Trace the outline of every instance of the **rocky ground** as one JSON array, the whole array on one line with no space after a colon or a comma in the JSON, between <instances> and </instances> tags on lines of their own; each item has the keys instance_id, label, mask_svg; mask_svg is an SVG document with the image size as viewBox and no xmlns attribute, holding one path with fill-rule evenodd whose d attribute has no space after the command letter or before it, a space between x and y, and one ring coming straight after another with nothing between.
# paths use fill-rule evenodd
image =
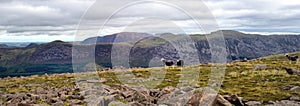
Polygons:
<instances>
[{"instance_id":1,"label":"rocky ground","mask_svg":"<svg viewBox=\"0 0 300 106\"><path fill-rule=\"evenodd\" d=\"M220 84L220 88L217 95L214 90L206 89L210 78L210 65L204 65L192 67L186 67L185 72L178 69L167 69L164 78L151 78L150 76L154 70L140 68L132 70L132 76L126 72L123 75L110 69L106 69L100 72L88 73L85 75L79 73L82 77L77 76L77 74L67 74L37 75L26 77L12 77L0 78L0 106L59 106L70 106L85 105L92 106L96 105L127 106L154 106L158 105L165 106L177 106L184 105L191 106L204 105L204 103L209 103L213 106L259 106L263 105L272 106L300 106L300 88L299 75L290 74L284 69L279 67L290 67L294 70L298 70L300 65L287 64L289 62L273 61L268 61L256 60L258 61L240 62L235 62L227 64L226 72L224 78L223 83ZM128 79L128 83L144 83L148 84L157 80L163 80L160 84L153 88L138 86L132 87L132 85L122 84L116 76L121 75ZM195 86L188 85L183 85L185 83L189 84L194 76L200 73L201 77L193 83ZM162 72L157 71L159 75ZM179 84L184 86L178 87Z\"/></svg>"},{"instance_id":2,"label":"rocky ground","mask_svg":"<svg viewBox=\"0 0 300 106\"><path fill-rule=\"evenodd\" d=\"M75 106L80 105L99 106L147 106L155 106L159 105L168 106L180 106L184 105L189 106L207 105L208 104L212 106L260 106L264 104L259 101L248 101L236 95L227 96L227 95L222 96L217 94L211 93L210 90L204 89L200 89L199 86L189 86L176 88L171 86L163 88L162 90L158 89L147 89L143 87L129 87L125 85L116 84L112 86L102 85L96 85L97 81L85 81L89 83L89 84L83 87L70 87L64 86L59 88L47 85L32 84L20 85L12 85L11 88L14 86L27 86L25 87L41 86L34 89L27 93L9 93L2 91L0 91L1 98L0 103L1 106L45 106L49 105L56 106L61 106L68 105ZM293 96L286 100L278 101L271 101L263 105L272 106L300 106L300 97ZM292 90L299 89L299 86L285 86L280 89Z\"/></svg>"}]
</instances>

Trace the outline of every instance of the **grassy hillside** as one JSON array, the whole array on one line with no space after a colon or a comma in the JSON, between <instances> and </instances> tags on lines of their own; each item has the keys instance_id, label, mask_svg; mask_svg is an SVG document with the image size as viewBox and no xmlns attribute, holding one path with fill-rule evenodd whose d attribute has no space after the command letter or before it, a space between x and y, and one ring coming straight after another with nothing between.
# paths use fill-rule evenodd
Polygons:
<instances>
[{"instance_id":1,"label":"grassy hillside","mask_svg":"<svg viewBox=\"0 0 300 106\"><path fill-rule=\"evenodd\" d=\"M286 60L287 58L286 59L286 54L277 54L273 55L260 58L262 59L273 60ZM288 53L288 55L293 56L297 56L295 55L300 56L300 52L294 52L292 53Z\"/></svg>"},{"instance_id":2,"label":"grassy hillside","mask_svg":"<svg viewBox=\"0 0 300 106\"><path fill-rule=\"evenodd\" d=\"M229 95L236 94L242 97L247 100L254 101L262 101L266 103L271 100L274 101L286 99L292 96L300 96L300 92L285 90L281 89L281 87L289 85L300 86L300 81L299 83L300 76L294 75L288 75L282 67L292 67L296 69L300 69L300 64L289 64L289 62L285 60L281 61L271 60L253 60L248 62L236 62L228 63L223 83L219 92L222 95ZM40 76L36 76L17 78L8 78L0 80L0 91L11 93L22 92L28 93L29 92L33 92L35 88L49 86L59 88L66 86L67 87L74 88L75 84L75 79L73 74L62 74L60 75ZM211 65L207 64L205 65L201 65L195 66L185 67L185 71L182 74L179 68L170 68L166 70L166 75L161 84L155 86L155 88L161 89L168 86L172 86L176 87L182 83L178 78L183 78L180 80L187 80L190 84L197 83L201 87L206 87L208 83L210 77L210 72ZM120 84L120 79L133 79L129 76L127 77L117 78L117 76L125 73L108 71L109 72L98 72L99 78L112 79L103 83L111 86L116 84ZM139 78L149 78L151 72L156 73L162 73L158 68L137 68L132 70L131 71ZM148 85L152 84L154 80L143 81L144 84ZM81 74L85 77L90 77L94 75L88 74ZM28 84L36 84L39 86L23 86ZM197 77L198 74L200 77L194 81L190 79ZM48 103L45 101L41 100L40 103ZM1 99L5 102L6 98ZM185 76L181 77L180 73ZM137 83L132 83L133 85Z\"/></svg>"}]
</instances>

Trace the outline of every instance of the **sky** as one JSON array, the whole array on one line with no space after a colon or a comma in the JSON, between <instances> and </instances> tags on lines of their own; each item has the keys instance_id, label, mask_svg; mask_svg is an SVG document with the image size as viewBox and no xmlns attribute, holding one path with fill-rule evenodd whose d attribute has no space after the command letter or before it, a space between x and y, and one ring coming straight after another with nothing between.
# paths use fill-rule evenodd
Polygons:
<instances>
[{"instance_id":1,"label":"sky","mask_svg":"<svg viewBox=\"0 0 300 106\"><path fill-rule=\"evenodd\" d=\"M91 36L112 34L122 32L144 32L153 34L170 32L171 33L184 33L188 34L197 33L211 32L210 27L212 29L235 30L247 33L270 34L300 34L300 20L300 0L202 0L160 0L164 2L133 3L139 0L52 0L0 0L0 42L47 42L55 40L71 41L78 40L83 40L89 36L76 39L76 36L87 35ZM201 25L200 30L197 25Z\"/></svg>"}]
</instances>

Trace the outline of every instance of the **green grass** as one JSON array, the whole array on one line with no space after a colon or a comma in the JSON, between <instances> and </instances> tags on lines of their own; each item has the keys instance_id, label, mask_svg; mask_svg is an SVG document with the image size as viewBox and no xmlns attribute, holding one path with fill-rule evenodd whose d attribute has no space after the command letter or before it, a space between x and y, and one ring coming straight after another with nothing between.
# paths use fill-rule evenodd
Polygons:
<instances>
[{"instance_id":1,"label":"green grass","mask_svg":"<svg viewBox=\"0 0 300 106\"><path fill-rule=\"evenodd\" d=\"M286 58L285 54L277 54L273 55L260 58L262 59L273 60L286 60ZM294 52L292 53L288 53L288 55L295 56L296 55L300 56L300 52Z\"/></svg>"}]
</instances>

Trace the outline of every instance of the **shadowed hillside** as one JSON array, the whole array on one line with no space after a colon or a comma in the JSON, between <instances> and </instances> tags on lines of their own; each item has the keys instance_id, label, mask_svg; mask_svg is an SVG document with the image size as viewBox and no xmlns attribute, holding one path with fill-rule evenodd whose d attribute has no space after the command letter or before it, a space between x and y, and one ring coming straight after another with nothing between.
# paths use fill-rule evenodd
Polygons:
<instances>
[{"instance_id":1,"label":"shadowed hillside","mask_svg":"<svg viewBox=\"0 0 300 106\"><path fill-rule=\"evenodd\" d=\"M72 72L72 44L70 43L59 41L55 41L50 43L37 45L33 44L23 48L0 48L0 55L2 55L2 59L0 61L0 76L15 75L29 75L33 74L54 73ZM176 35L168 33L155 37L148 34L142 33L125 32L112 35L104 36L105 37L90 38L82 42L85 45L75 45L84 48L95 48L96 63L101 66L106 67L111 67L111 49L113 45L111 43L117 36L121 36L116 43L117 44L125 47L132 46L130 57L130 67L148 67L151 59L156 58L161 59L159 58L179 59L178 52L171 43L164 39L161 39L161 36L166 38L175 40L179 39L181 35ZM223 33L228 53L228 61L244 59L244 58L253 59L265 56L276 54L300 51L300 36L294 35L269 35L271 36L252 34L246 34L236 31L224 30ZM199 59L201 63L206 63L210 62L211 57L209 44L206 39L205 35L189 35L195 42L195 46L198 51ZM79 58L84 58L89 57L93 53L80 54ZM139 39L142 36L146 38L134 43L132 41ZM93 43L93 41L97 41L97 44L88 45L89 43ZM206 35L210 37L210 34Z\"/></svg>"}]
</instances>

